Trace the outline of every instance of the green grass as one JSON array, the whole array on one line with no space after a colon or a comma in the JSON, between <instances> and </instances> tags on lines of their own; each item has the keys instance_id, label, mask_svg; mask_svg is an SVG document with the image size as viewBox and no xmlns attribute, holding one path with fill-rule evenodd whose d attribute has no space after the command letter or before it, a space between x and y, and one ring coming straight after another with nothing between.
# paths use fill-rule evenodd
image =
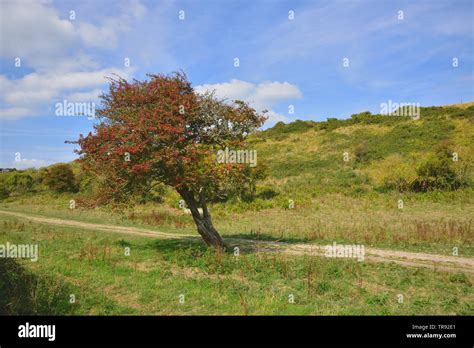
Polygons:
<instances>
[{"instance_id":1,"label":"green grass","mask_svg":"<svg viewBox=\"0 0 474 348\"><path fill-rule=\"evenodd\" d=\"M471 203L471 192L453 192L449 193L405 194L373 193L369 196L353 197L335 193L316 194L302 201L290 195L280 198L280 205L258 206L259 201L249 203L241 202L241 209L238 203L213 205L211 209L215 225L224 237L232 237L314 243L319 244L330 244L335 241L339 243L360 244L380 248L427 252L451 255L454 247L458 248L461 256L474 256L472 225L474 207ZM78 221L145 228L163 232L181 234L197 234L192 218L176 208L172 208L164 204L153 204L141 205L121 211L115 211L106 207L92 210L78 207L74 210L69 210L70 195L36 195L29 197L0 203L0 209ZM288 209L288 199L294 199L295 204L294 209ZM404 209L398 209L397 203L401 197L404 202ZM249 212L249 205L255 207Z\"/></svg>"},{"instance_id":2,"label":"green grass","mask_svg":"<svg viewBox=\"0 0 474 348\"><path fill-rule=\"evenodd\" d=\"M338 243L357 244L381 248L452 255L453 247L459 248L459 256L474 256L474 172L473 168L474 106L466 105L422 108L420 120L360 113L347 120L331 119L325 122L299 121L286 125L281 123L270 129L250 136L249 147L258 151L258 161L269 167L269 176L257 185L257 195L252 201L235 199L210 205L215 227L226 237L324 244ZM0 214L1 232L0 241L37 240L42 244L40 262L3 263L2 276L4 293L13 294L10 302L0 299L14 313L89 314L460 314L473 314L472 278L462 274L451 274L391 265L288 256L244 254L238 260L229 255L215 255L197 242L162 241L136 237L122 237L108 233L33 224ZM118 209L108 206L91 209L81 204L88 191L75 194L50 194L38 183L33 192L0 200L0 209L87 222L137 227L177 234L197 234L191 217L178 209L179 195L168 189L161 203L150 203ZM447 139L460 158L452 167L459 173L464 172L468 185L456 191L436 191L421 193L397 192L384 186L385 181L399 175L409 178L416 176L416 168L432 155L436 147ZM67 298L71 292L79 294L77 304L70 305ZM124 258L123 249L128 244L132 249L132 255ZM404 294L405 302L402 306L395 300L398 293ZM356 159L361 146L366 149L363 159ZM70 199L77 200L77 209L69 210ZM186 303L178 303L178 294L186 294ZM79 178L84 174L75 162L74 169ZM288 304L289 293L295 296L296 304ZM399 198L403 200L403 210L397 207ZM343 152L348 152L349 160L343 161ZM30 170L33 179L37 181L37 172ZM1 184L9 174L0 174ZM294 209L289 209L289 200L294 201Z\"/></svg>"},{"instance_id":3,"label":"green grass","mask_svg":"<svg viewBox=\"0 0 474 348\"><path fill-rule=\"evenodd\" d=\"M367 315L474 314L472 279L461 273L455 274L424 269L406 268L391 264L375 264L311 257L289 257L271 254L242 254L238 257L228 254L219 254L205 248L199 240L193 241L162 240L127 236L62 227L40 226L9 217L0 216L0 222L4 227L0 235L0 243L39 243L39 261L20 260L12 269L11 260L1 260L0 266L6 271L0 273L0 288L9 288L3 293L13 297L13 302L2 296L3 304L8 302L7 313L58 314L102 314L107 315L170 314L187 315L195 314L252 315L267 314L278 315L347 315L356 314ZM20 302L14 289L23 289ZM75 294L76 304L69 303L70 294ZM130 247L130 256L125 256L124 247ZM398 303L398 294L403 294L404 302ZM289 303L289 295L294 295L295 303ZM184 303L180 303L180 295L184 295Z\"/></svg>"}]
</instances>

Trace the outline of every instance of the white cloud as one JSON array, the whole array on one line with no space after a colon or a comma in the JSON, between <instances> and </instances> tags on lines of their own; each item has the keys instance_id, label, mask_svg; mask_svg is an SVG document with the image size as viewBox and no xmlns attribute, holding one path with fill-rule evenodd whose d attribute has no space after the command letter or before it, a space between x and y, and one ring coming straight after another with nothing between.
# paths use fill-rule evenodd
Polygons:
<instances>
[{"instance_id":1,"label":"white cloud","mask_svg":"<svg viewBox=\"0 0 474 348\"><path fill-rule=\"evenodd\" d=\"M8 108L0 109L0 120L11 120L18 119L24 117L25 117L34 113L34 110L28 108L16 107L10 107L12 108Z\"/></svg>"},{"instance_id":2,"label":"white cloud","mask_svg":"<svg viewBox=\"0 0 474 348\"><path fill-rule=\"evenodd\" d=\"M97 47L105 49L115 48L120 34L130 29L134 21L142 17L146 9L139 1L135 0L122 5L119 15L115 17L100 16L100 23L96 25L82 20L78 17L73 21L69 19L69 12L61 14L66 18L61 18L60 14L50 2L42 2L26 0L22 1L5 0L1 3L2 9L0 18L2 23L2 48L0 56L12 60L17 57L22 60L22 65L42 70L55 69L55 70L71 68L90 67L95 65L90 58L82 53L80 49L83 45L93 47ZM71 54L74 54L74 59L71 59Z\"/></svg>"},{"instance_id":3,"label":"white cloud","mask_svg":"<svg viewBox=\"0 0 474 348\"><path fill-rule=\"evenodd\" d=\"M88 72L74 72L59 74L44 74L32 73L27 75L20 79L13 80L9 80L4 76L0 76L0 83L2 86L2 92L0 99L2 102L10 104L10 107L0 109L0 119L16 119L29 116L33 116L37 113L39 108L51 106L60 100L65 99L72 101L92 101L97 99L101 92L100 86L106 85L106 77L116 74L124 78L129 78L129 72L133 70L107 69L103 70Z\"/></svg>"},{"instance_id":4,"label":"white cloud","mask_svg":"<svg viewBox=\"0 0 474 348\"><path fill-rule=\"evenodd\" d=\"M103 48L115 48L117 44L120 33L129 30L132 22L135 20L140 19L145 14L146 9L139 1L135 0L136 1L131 1L125 6L123 6L122 13L117 17L102 18L101 25L96 25L85 22L79 22L78 31L81 37L87 45Z\"/></svg>"},{"instance_id":5,"label":"white cloud","mask_svg":"<svg viewBox=\"0 0 474 348\"><path fill-rule=\"evenodd\" d=\"M53 103L66 98L79 101L83 99L95 100L100 93L100 88L107 83L105 77L115 74L128 79L135 69L100 68L100 63L86 53L88 47L115 48L122 33L130 29L134 21L140 18L145 12L145 7L137 0L133 0L120 3L114 16L105 16L99 15L95 17L97 24L86 22L78 15L74 21L69 20L69 12L59 12L50 1L24 1L2 0L1 5L1 45L0 56L13 64L16 57L21 58L21 67L34 70L19 78L8 78L4 75L0 75L0 119L10 120L37 115L50 108Z\"/></svg>"},{"instance_id":6,"label":"white cloud","mask_svg":"<svg viewBox=\"0 0 474 348\"><path fill-rule=\"evenodd\" d=\"M234 100L239 99L244 99L254 92L255 88L255 85L251 83L235 79L233 79L229 82L214 84L207 84L196 86L194 89L199 93L203 93L207 91L215 91L216 95L220 98L226 98Z\"/></svg>"},{"instance_id":7,"label":"white cloud","mask_svg":"<svg viewBox=\"0 0 474 348\"><path fill-rule=\"evenodd\" d=\"M232 100L242 100L247 102L258 111L268 110L267 116L268 116L267 124L273 124L280 121L288 122L290 118L272 111L271 108L282 101L302 98L302 93L298 87L287 82L264 82L257 84L235 79L231 79L230 82L200 85L195 87L196 92L201 93L208 91L215 91L216 96L220 98L224 98Z\"/></svg>"},{"instance_id":8,"label":"white cloud","mask_svg":"<svg viewBox=\"0 0 474 348\"><path fill-rule=\"evenodd\" d=\"M270 110L271 111L268 111L266 115L268 118L266 122L267 127L268 126L273 125L279 122L282 122L287 123L291 122L291 119L283 115L282 115Z\"/></svg>"},{"instance_id":9,"label":"white cloud","mask_svg":"<svg viewBox=\"0 0 474 348\"><path fill-rule=\"evenodd\" d=\"M278 102L283 100L294 99L298 99L302 98L302 93L297 86L291 84L287 82L265 82L256 86L255 90L255 94L254 98L256 103L259 103L267 105L271 105Z\"/></svg>"},{"instance_id":10,"label":"white cloud","mask_svg":"<svg viewBox=\"0 0 474 348\"><path fill-rule=\"evenodd\" d=\"M206 84L194 87L198 93L202 93L206 91L215 91L216 96L233 100L240 99L259 106L270 106L281 101L291 99L298 99L302 97L302 94L298 87L287 82L264 82L259 84L255 84L237 79L233 79L229 82L213 84Z\"/></svg>"},{"instance_id":11,"label":"white cloud","mask_svg":"<svg viewBox=\"0 0 474 348\"><path fill-rule=\"evenodd\" d=\"M103 92L101 89L95 89L89 92L81 92L73 93L67 96L65 99L71 102L89 102L98 101L99 97Z\"/></svg>"},{"instance_id":12,"label":"white cloud","mask_svg":"<svg viewBox=\"0 0 474 348\"><path fill-rule=\"evenodd\" d=\"M268 110L267 117L268 115L267 125L271 125L280 121L287 122L291 120L287 117L277 113L270 109L276 104L285 100L298 99L302 97L302 93L298 87L287 82L264 82L257 84L252 83L235 79L233 79L229 82L214 84L207 84L195 87L195 89L198 93L202 93L206 91L215 91L217 97L233 100L241 99L247 102L258 111Z\"/></svg>"},{"instance_id":13,"label":"white cloud","mask_svg":"<svg viewBox=\"0 0 474 348\"><path fill-rule=\"evenodd\" d=\"M32 105L46 101L50 100L54 97L55 93L55 89L51 88L46 90L30 89L23 89L18 85L23 85L20 83L15 87L19 87L12 90L8 90L4 93L2 98L8 103L12 104L23 105Z\"/></svg>"},{"instance_id":14,"label":"white cloud","mask_svg":"<svg viewBox=\"0 0 474 348\"><path fill-rule=\"evenodd\" d=\"M37 68L44 68L48 66L53 66L59 60L64 58L69 50L79 38L71 21L59 18L59 13L51 6L35 1L16 1L8 0L2 2L1 20L2 24L2 49L0 55L5 58L10 59L18 57L22 59L22 65L26 65Z\"/></svg>"},{"instance_id":15,"label":"white cloud","mask_svg":"<svg viewBox=\"0 0 474 348\"><path fill-rule=\"evenodd\" d=\"M53 161L49 161L36 159L20 159L22 160L12 162L12 163L9 167L19 169L38 168L48 166L54 163Z\"/></svg>"}]
</instances>

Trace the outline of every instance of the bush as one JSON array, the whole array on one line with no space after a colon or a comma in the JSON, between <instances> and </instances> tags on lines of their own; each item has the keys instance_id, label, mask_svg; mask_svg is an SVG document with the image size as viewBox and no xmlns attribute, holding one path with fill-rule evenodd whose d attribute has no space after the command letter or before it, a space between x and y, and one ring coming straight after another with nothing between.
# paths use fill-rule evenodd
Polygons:
<instances>
[{"instance_id":1,"label":"bush","mask_svg":"<svg viewBox=\"0 0 474 348\"><path fill-rule=\"evenodd\" d=\"M410 190L411 184L411 183L404 178L402 177L390 176L392 177L387 177L382 187L382 191L387 190L396 190L400 192L404 192Z\"/></svg>"},{"instance_id":2,"label":"bush","mask_svg":"<svg viewBox=\"0 0 474 348\"><path fill-rule=\"evenodd\" d=\"M455 171L451 168L451 164L449 160L436 158L432 158L420 165L417 171L417 174L422 177L427 177L444 178L448 181L453 181L456 177Z\"/></svg>"},{"instance_id":3,"label":"bush","mask_svg":"<svg viewBox=\"0 0 474 348\"><path fill-rule=\"evenodd\" d=\"M445 178L441 177L417 177L410 185L410 189L414 192L426 192L434 190L454 190L458 189L462 186L462 182L457 179L453 181L449 181Z\"/></svg>"},{"instance_id":4,"label":"bush","mask_svg":"<svg viewBox=\"0 0 474 348\"><path fill-rule=\"evenodd\" d=\"M383 192L393 190L397 190L401 192L409 190L409 183L417 177L416 170L412 163L412 159L404 157L399 154L392 154L381 160L373 162L365 171L377 188L379 190Z\"/></svg>"},{"instance_id":5,"label":"bush","mask_svg":"<svg viewBox=\"0 0 474 348\"><path fill-rule=\"evenodd\" d=\"M420 165L417 171L418 176L411 184L411 190L415 192L425 192L436 189L443 190L455 190L460 188L463 184L462 180L458 178L457 174L452 167L452 162L448 159L434 157L436 158L431 158L424 163Z\"/></svg>"},{"instance_id":6,"label":"bush","mask_svg":"<svg viewBox=\"0 0 474 348\"><path fill-rule=\"evenodd\" d=\"M318 123L313 121L307 121L297 120L288 124L281 122L276 123L273 127L261 132L259 137L265 136L277 140L282 140L291 134L298 133L303 133L311 129L315 128Z\"/></svg>"},{"instance_id":7,"label":"bush","mask_svg":"<svg viewBox=\"0 0 474 348\"><path fill-rule=\"evenodd\" d=\"M355 147L354 151L355 159L357 163L359 163L364 162L368 160L368 156L369 150L366 144L359 144Z\"/></svg>"},{"instance_id":8,"label":"bush","mask_svg":"<svg viewBox=\"0 0 474 348\"><path fill-rule=\"evenodd\" d=\"M22 172L15 172L9 176L6 180L5 185L6 183L6 188L9 192L18 194L22 194L26 193L32 189L33 185L33 178L29 174Z\"/></svg>"},{"instance_id":9,"label":"bush","mask_svg":"<svg viewBox=\"0 0 474 348\"><path fill-rule=\"evenodd\" d=\"M0 200L2 200L9 197L10 193L5 184L4 183L0 183Z\"/></svg>"},{"instance_id":10,"label":"bush","mask_svg":"<svg viewBox=\"0 0 474 348\"><path fill-rule=\"evenodd\" d=\"M453 152L451 149L452 144L446 141L439 144L435 150L435 155L419 166L417 170L418 177L411 183L411 190L417 192L424 192L437 189L442 190L454 190L458 189L464 185L464 181L456 172L453 167L453 162L451 157Z\"/></svg>"},{"instance_id":11,"label":"bush","mask_svg":"<svg viewBox=\"0 0 474 348\"><path fill-rule=\"evenodd\" d=\"M69 164L59 164L51 167L48 170L44 175L43 181L47 186L51 190L55 192L77 192L77 185L74 174Z\"/></svg>"}]
</instances>

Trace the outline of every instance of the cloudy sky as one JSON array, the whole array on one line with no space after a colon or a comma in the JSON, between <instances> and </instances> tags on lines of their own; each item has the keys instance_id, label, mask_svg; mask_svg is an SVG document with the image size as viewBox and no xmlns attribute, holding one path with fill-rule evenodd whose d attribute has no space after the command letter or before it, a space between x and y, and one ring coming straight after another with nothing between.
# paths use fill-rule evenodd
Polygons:
<instances>
[{"instance_id":1,"label":"cloudy sky","mask_svg":"<svg viewBox=\"0 0 474 348\"><path fill-rule=\"evenodd\" d=\"M340 1L220 0L154 1L132 0L52 1L0 0L0 138L0 167L36 167L74 159L74 145L63 144L65 140L75 140L80 133L88 133L94 121L84 116L60 117L55 115L55 104L65 100L73 102L97 102L97 96L106 89L106 77L116 74L126 78L144 78L146 73L169 73L179 69L185 71L197 90L213 89L223 98L248 100L256 109L268 109L270 118L265 128L279 121L289 122L296 119L324 120L328 117L345 118L355 113L367 110L378 113L383 102L415 102L424 105L440 105L474 100L474 55L473 2L469 0L356 0Z\"/></svg>"}]
</instances>

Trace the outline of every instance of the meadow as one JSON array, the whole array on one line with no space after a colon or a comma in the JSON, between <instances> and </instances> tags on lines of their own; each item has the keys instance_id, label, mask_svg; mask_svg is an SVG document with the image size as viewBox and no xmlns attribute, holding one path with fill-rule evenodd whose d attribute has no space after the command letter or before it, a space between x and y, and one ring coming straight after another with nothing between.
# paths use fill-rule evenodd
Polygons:
<instances>
[{"instance_id":1,"label":"meadow","mask_svg":"<svg viewBox=\"0 0 474 348\"><path fill-rule=\"evenodd\" d=\"M471 279L463 273L435 272L429 269L409 268L388 264L374 264L324 258L287 256L275 254L221 254L206 249L200 241L155 240L150 238L119 236L102 232L85 232L79 229L38 225L2 216L0 242L23 243L39 242L41 249L39 262L5 260L1 263L2 273L0 306L4 314L125 315L151 314L166 315L176 314L197 315L361 315L473 314L473 296ZM124 247L130 247L130 256L125 256ZM70 303L71 295L75 296L75 303Z\"/></svg>"},{"instance_id":2,"label":"meadow","mask_svg":"<svg viewBox=\"0 0 474 348\"><path fill-rule=\"evenodd\" d=\"M206 249L199 238L159 239L35 223L0 213L0 243L37 243L41 246L39 262L2 260L0 309L9 314L185 314L358 315L474 314L473 273L452 272L384 263L359 262L352 260L244 251L238 256ZM334 243L358 244L384 249L452 255L455 249L461 257L474 257L473 230L474 205L472 159L474 155L474 108L472 104L422 108L420 120L362 113L345 120L329 119L325 122L297 121L286 125L282 123L252 135L248 147L258 152L258 165L265 168L266 177L258 182L252 195L236 196L211 204L210 208L215 226L224 238L273 241L322 245ZM32 189L16 192L7 186L10 173L0 174L0 185L4 184L8 191L0 201L0 210L93 223L136 227L179 235L196 235L194 221L179 206L180 197L170 188L163 187L151 197L137 199L134 204L110 205L93 205L94 185L77 163L71 163L80 188L75 192L53 193L38 178L42 169L25 171L32 177ZM423 175L423 167L434 168L441 150L457 157L449 162L451 176ZM123 254L127 246L131 251L129 257ZM70 294L75 294L76 302L70 303ZM72 199L75 203L74 209L69 208Z\"/></svg>"}]
</instances>

